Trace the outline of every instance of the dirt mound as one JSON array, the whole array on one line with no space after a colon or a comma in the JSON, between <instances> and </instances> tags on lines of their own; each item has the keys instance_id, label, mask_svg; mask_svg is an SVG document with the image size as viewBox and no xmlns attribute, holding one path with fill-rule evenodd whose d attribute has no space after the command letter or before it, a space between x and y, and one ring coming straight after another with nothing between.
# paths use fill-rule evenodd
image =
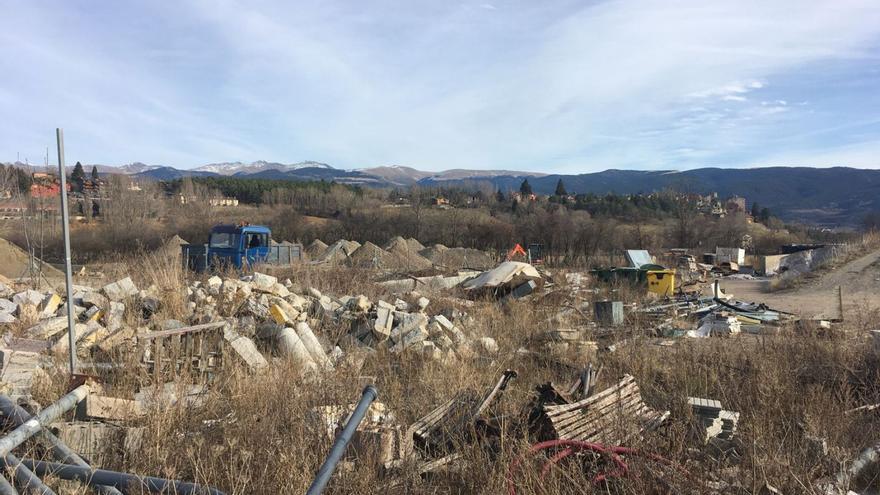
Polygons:
<instances>
[{"instance_id":1,"label":"dirt mound","mask_svg":"<svg viewBox=\"0 0 880 495\"><path fill-rule=\"evenodd\" d=\"M318 257L317 261L322 263L337 264L345 262L349 257L353 253L361 246L359 242L342 239L327 248L325 252Z\"/></svg>"},{"instance_id":2,"label":"dirt mound","mask_svg":"<svg viewBox=\"0 0 880 495\"><path fill-rule=\"evenodd\" d=\"M417 271L432 268L433 264L431 261L423 257L416 252L409 249L405 241L394 244L388 251L389 255L387 268L402 271Z\"/></svg>"},{"instance_id":3,"label":"dirt mound","mask_svg":"<svg viewBox=\"0 0 880 495\"><path fill-rule=\"evenodd\" d=\"M12 280L31 275L31 260L29 254L24 250L4 239L0 239L0 274ZM43 262L37 258L33 259L33 268L34 272L41 271L46 278L64 278L64 273L48 264Z\"/></svg>"},{"instance_id":4,"label":"dirt mound","mask_svg":"<svg viewBox=\"0 0 880 495\"><path fill-rule=\"evenodd\" d=\"M316 239L305 248L305 252L309 259L316 259L320 257L326 251L329 246L325 243L319 239Z\"/></svg>"},{"instance_id":5,"label":"dirt mound","mask_svg":"<svg viewBox=\"0 0 880 495\"><path fill-rule=\"evenodd\" d=\"M421 255L432 262L435 266L448 269L457 270L468 268L482 270L487 270L494 267L497 264L493 256L486 252L481 250L466 248L447 248L441 245L436 245L420 251Z\"/></svg>"},{"instance_id":6,"label":"dirt mound","mask_svg":"<svg viewBox=\"0 0 880 495\"><path fill-rule=\"evenodd\" d=\"M424 257L434 262L434 258L440 256L442 252L448 250L449 248L442 244L435 244L429 247L419 250L419 254Z\"/></svg>"},{"instance_id":7,"label":"dirt mound","mask_svg":"<svg viewBox=\"0 0 880 495\"><path fill-rule=\"evenodd\" d=\"M418 239L412 238L408 238L407 237L406 242L410 250L414 252L417 252L422 250L426 247L417 240Z\"/></svg>"},{"instance_id":8,"label":"dirt mound","mask_svg":"<svg viewBox=\"0 0 880 495\"><path fill-rule=\"evenodd\" d=\"M409 244L406 239L401 236L396 236L387 242L383 248L387 251L391 251L394 247L399 246L403 246L407 249L411 249L410 248Z\"/></svg>"},{"instance_id":9,"label":"dirt mound","mask_svg":"<svg viewBox=\"0 0 880 495\"><path fill-rule=\"evenodd\" d=\"M354 251L348 260L351 266L359 268L389 268L387 265L391 256L392 255L378 246L368 241Z\"/></svg>"}]
</instances>

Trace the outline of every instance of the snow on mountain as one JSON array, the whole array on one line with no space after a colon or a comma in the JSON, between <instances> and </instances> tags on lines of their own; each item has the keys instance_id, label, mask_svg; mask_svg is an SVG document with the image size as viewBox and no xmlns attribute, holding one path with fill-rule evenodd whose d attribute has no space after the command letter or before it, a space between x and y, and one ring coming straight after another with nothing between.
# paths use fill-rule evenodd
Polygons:
<instances>
[{"instance_id":1,"label":"snow on mountain","mask_svg":"<svg viewBox=\"0 0 880 495\"><path fill-rule=\"evenodd\" d=\"M116 166L116 171L127 175L131 175L157 169L163 167L160 165L149 165L139 162L135 162L117 167ZM99 166L99 171L101 170Z\"/></svg>"},{"instance_id":2,"label":"snow on mountain","mask_svg":"<svg viewBox=\"0 0 880 495\"><path fill-rule=\"evenodd\" d=\"M331 169L332 167L323 163L312 161L307 161L291 164L285 164L260 160L250 163L244 163L239 161L233 162L226 162L209 164L192 169L197 172L206 172L215 173L221 175L247 175L270 170L275 170L284 172L298 170L306 168L318 168Z\"/></svg>"}]
</instances>

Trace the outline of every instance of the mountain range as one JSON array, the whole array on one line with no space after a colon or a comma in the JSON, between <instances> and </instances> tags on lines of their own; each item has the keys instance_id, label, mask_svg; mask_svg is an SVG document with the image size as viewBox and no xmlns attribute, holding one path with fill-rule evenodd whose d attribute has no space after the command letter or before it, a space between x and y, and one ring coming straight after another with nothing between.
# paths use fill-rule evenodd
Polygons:
<instances>
[{"instance_id":1,"label":"mountain range","mask_svg":"<svg viewBox=\"0 0 880 495\"><path fill-rule=\"evenodd\" d=\"M120 173L143 179L168 180L191 176L222 176L304 181L322 180L371 187L441 186L474 188L481 187L505 191L518 190L523 180L527 178L536 193L553 194L558 181L562 180L569 193L622 194L646 193L667 189L705 194L717 192L721 198L736 195L745 197L750 205L755 201L784 220L797 221L823 226L856 226L867 212L880 211L880 171L844 167L824 168L792 167L773 167L742 169L704 168L679 171L606 170L601 172L563 175L503 170L452 169L440 172L427 172L404 166L387 166L350 170L337 169L325 163L310 161L288 164L263 161L249 163L231 162L210 164L191 169L179 169L167 166L135 163L117 167L97 164L101 174ZM93 165L84 165L87 174Z\"/></svg>"}]
</instances>

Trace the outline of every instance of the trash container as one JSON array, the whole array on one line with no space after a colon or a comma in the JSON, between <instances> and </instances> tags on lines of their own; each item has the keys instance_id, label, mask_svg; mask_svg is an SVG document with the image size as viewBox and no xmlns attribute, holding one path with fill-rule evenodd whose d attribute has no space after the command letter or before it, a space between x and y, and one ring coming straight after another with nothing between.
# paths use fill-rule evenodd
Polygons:
<instances>
[{"instance_id":1,"label":"trash container","mask_svg":"<svg viewBox=\"0 0 880 495\"><path fill-rule=\"evenodd\" d=\"M669 269L662 270L652 270L647 272L648 291L662 296L670 296L674 295L675 285L675 270Z\"/></svg>"}]
</instances>

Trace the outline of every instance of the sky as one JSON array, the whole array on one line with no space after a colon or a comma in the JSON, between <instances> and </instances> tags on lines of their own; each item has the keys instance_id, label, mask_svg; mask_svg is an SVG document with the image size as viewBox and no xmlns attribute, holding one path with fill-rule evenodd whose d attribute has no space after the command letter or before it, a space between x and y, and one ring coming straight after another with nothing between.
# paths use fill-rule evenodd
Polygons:
<instances>
[{"instance_id":1,"label":"sky","mask_svg":"<svg viewBox=\"0 0 880 495\"><path fill-rule=\"evenodd\" d=\"M49 163L56 163L54 128L64 127L67 163L118 165L137 162L187 168L218 162L263 160L286 163L313 160L346 169L399 164L432 171L456 168L513 170L573 174L609 169L680 170L700 167L833 166L880 168L880 3L876 0L780 0L464 1L223 1L66 1L0 0L4 21L0 39L0 161L43 162L49 146Z\"/></svg>"}]
</instances>

